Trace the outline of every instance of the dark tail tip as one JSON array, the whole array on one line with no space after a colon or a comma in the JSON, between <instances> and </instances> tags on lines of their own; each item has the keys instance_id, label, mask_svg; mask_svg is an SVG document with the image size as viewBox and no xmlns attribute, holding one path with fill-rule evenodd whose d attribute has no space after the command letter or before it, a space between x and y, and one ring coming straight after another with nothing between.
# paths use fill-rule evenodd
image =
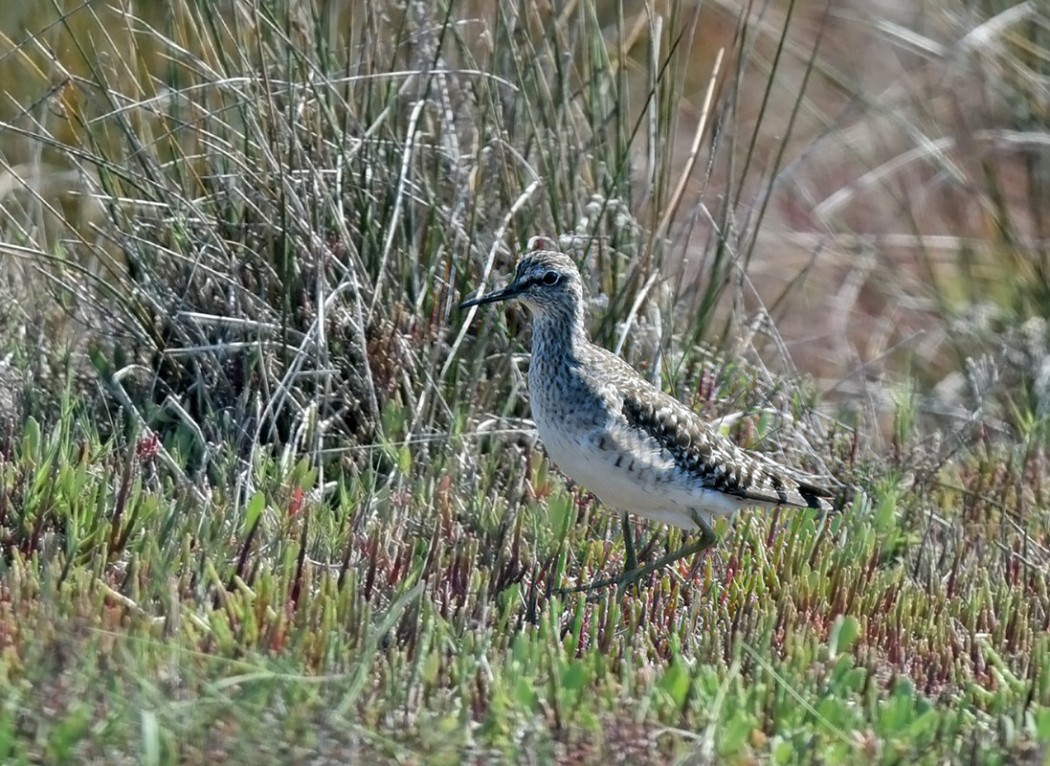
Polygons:
<instances>
[{"instance_id":1,"label":"dark tail tip","mask_svg":"<svg viewBox=\"0 0 1050 766\"><path fill-rule=\"evenodd\" d=\"M844 485L834 490L799 481L798 490L803 499L807 502L808 507L819 510L829 510L836 513L840 512L850 504L856 494L856 488Z\"/></svg>"}]
</instances>

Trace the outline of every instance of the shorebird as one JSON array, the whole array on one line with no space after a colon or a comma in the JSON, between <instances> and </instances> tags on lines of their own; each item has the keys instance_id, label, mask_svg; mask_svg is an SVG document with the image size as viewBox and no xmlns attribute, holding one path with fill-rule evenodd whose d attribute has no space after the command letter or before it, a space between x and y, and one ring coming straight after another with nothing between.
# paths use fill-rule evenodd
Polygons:
<instances>
[{"instance_id":1,"label":"shorebird","mask_svg":"<svg viewBox=\"0 0 1050 766\"><path fill-rule=\"evenodd\" d=\"M530 250L519 260L513 280L502 289L462 302L461 309L517 298L531 311L533 330L528 382L532 417L550 459L565 475L596 494L603 504L621 512L625 545L625 568L621 577L598 581L578 590L589 590L615 584L622 588L658 569L717 544L718 538L712 526L717 517L729 517L746 507L772 508L780 506L833 510L835 493L764 455L744 450L687 406L647 381L621 358L587 340L580 271L566 254L530 244ZM647 566L638 566L627 515L633 514L697 533L697 538Z\"/></svg>"}]
</instances>

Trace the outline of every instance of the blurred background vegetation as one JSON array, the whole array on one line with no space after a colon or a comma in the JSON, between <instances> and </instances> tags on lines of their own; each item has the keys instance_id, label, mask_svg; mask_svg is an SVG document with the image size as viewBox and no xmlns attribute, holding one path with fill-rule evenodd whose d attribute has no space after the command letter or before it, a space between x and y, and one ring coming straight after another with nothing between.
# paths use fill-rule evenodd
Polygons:
<instances>
[{"instance_id":1,"label":"blurred background vegetation","mask_svg":"<svg viewBox=\"0 0 1050 766\"><path fill-rule=\"evenodd\" d=\"M942 414L958 409L964 359L996 353L1031 405L1046 399L1035 358L1045 349L1044 146L1040 10L1031 5L946 3L934 10L905 3L780 3L743 15L734 3L664 7L600 2L565 7L453 4L442 14L414 5L314 4L11 4L2 10L0 66L5 240L26 248L3 261L5 282L18 295L37 291L92 292L76 296L77 310L115 298L103 321L67 322L71 301L37 301L25 326L82 344L116 332L161 353L232 333L232 326L186 329L179 312L237 313L226 294L205 298L204 277L189 265L219 258L221 278L259 258L280 282L234 283L276 309L303 306L320 249L348 248L369 289L378 270L404 271L400 258L425 263L407 283L377 281L365 320L401 305L406 321L447 317L449 287L460 287L465 257L480 261L497 233L520 244L533 232L596 232L591 202L615 224L629 214L644 241L627 254L647 277L656 272L688 315L676 322L717 345L767 313L781 339L771 364L804 370L831 396L850 401L877 421L892 417L884 375L900 373L935 395L927 407ZM603 332L634 303L638 289L615 280L598 288L611 299ZM159 269L175 291L169 296L126 294ZM393 125L393 107L420 95L429 99L408 124ZM510 221L501 217L533 179L541 183ZM558 86L535 105L526 91L550 75ZM324 182L325 205L319 205L305 174ZM499 36L544 34L542 44ZM71 268L87 272L71 281L57 273ZM405 158L406 134L421 147Z\"/></svg>"}]
</instances>

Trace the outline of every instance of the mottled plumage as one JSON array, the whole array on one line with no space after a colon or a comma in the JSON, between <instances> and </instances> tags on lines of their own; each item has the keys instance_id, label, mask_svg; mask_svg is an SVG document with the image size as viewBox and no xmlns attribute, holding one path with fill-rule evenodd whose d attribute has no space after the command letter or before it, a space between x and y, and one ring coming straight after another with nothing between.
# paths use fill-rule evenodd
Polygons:
<instances>
[{"instance_id":1,"label":"mottled plumage","mask_svg":"<svg viewBox=\"0 0 1050 766\"><path fill-rule=\"evenodd\" d=\"M527 253L519 262L513 282L504 289L463 303L463 307L516 298L527 304L534 320L529 382L531 409L541 439L552 461L567 475L596 494L608 506L685 529L700 530L702 537L686 554L716 542L710 523L714 517L731 515L742 507L779 505L831 509L832 492L809 483L790 470L761 455L745 451L685 405L646 381L622 359L588 341L584 325L582 288L579 271L571 259L557 251L539 249Z\"/></svg>"}]
</instances>

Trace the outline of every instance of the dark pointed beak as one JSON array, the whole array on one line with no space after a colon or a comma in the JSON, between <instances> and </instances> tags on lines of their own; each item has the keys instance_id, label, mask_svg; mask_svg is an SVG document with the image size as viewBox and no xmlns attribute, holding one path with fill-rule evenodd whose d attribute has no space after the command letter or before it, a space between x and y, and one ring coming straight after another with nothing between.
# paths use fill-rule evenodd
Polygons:
<instances>
[{"instance_id":1,"label":"dark pointed beak","mask_svg":"<svg viewBox=\"0 0 1050 766\"><path fill-rule=\"evenodd\" d=\"M461 310L476 306L507 300L515 297L521 292L521 288L513 282L504 288L463 302L457 307Z\"/></svg>"}]
</instances>

